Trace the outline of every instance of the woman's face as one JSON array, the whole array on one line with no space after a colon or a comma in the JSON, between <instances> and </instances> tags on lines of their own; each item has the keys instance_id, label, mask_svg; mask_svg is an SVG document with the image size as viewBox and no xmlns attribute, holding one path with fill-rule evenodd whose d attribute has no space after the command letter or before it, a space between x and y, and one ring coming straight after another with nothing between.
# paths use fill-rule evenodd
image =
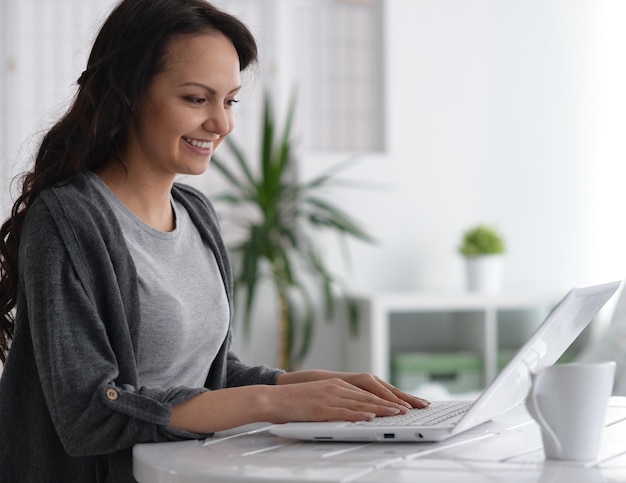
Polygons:
<instances>
[{"instance_id":1,"label":"woman's face","mask_svg":"<svg viewBox=\"0 0 626 483\"><path fill-rule=\"evenodd\" d=\"M207 169L212 153L233 128L233 106L240 88L239 55L230 40L221 33L209 33L195 36L179 37L171 42L166 52L164 69L155 76L134 110L131 118L127 148L122 157L129 169L136 168L147 169L157 176L167 177L183 174L201 174Z\"/></svg>"}]
</instances>

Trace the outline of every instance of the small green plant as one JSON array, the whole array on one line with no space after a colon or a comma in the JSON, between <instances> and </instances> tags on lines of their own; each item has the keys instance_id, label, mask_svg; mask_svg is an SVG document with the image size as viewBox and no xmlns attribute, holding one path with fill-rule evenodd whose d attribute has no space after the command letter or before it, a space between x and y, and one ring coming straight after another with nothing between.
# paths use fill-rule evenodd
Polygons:
<instances>
[{"instance_id":1,"label":"small green plant","mask_svg":"<svg viewBox=\"0 0 626 483\"><path fill-rule=\"evenodd\" d=\"M458 251L465 256L471 256L495 254L500 254L504 253L506 249L504 239L500 232L492 226L486 225L479 225L464 232L461 245Z\"/></svg>"}]
</instances>

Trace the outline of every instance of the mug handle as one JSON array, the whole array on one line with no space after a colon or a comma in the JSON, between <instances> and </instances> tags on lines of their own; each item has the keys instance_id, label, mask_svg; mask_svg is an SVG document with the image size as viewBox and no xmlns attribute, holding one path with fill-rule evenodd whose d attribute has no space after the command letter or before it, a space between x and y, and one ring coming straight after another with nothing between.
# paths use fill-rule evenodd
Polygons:
<instances>
[{"instance_id":1,"label":"mug handle","mask_svg":"<svg viewBox=\"0 0 626 483\"><path fill-rule=\"evenodd\" d=\"M531 415L532 415L552 441L559 454L561 453L562 447L558 438L554 431L546 421L541 412L537 401L536 390L537 380L540 376L540 373L531 373L531 387L526 401L526 405Z\"/></svg>"}]
</instances>

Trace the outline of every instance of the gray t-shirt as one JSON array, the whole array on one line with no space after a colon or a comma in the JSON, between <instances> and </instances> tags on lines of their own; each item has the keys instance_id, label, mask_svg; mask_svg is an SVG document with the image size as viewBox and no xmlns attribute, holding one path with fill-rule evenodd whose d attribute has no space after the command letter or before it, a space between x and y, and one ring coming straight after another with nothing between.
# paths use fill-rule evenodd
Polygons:
<instances>
[{"instance_id":1,"label":"gray t-shirt","mask_svg":"<svg viewBox=\"0 0 626 483\"><path fill-rule=\"evenodd\" d=\"M186 386L203 387L212 362L220 348L228 329L229 309L225 290L215 257L209 246L205 245L184 207L171 199L176 219L176 228L170 232L163 232L144 223L124 205L97 175L90 173L90 179L107 199L118 219L137 270L139 279L140 311L142 321L139 342L138 367L141 385L152 387Z\"/></svg>"}]
</instances>

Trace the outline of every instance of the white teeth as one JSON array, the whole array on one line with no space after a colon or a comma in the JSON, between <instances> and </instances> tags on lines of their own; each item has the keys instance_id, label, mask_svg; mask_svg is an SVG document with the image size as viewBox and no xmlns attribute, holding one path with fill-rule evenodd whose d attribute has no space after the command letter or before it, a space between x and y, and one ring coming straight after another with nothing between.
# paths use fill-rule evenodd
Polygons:
<instances>
[{"instance_id":1,"label":"white teeth","mask_svg":"<svg viewBox=\"0 0 626 483\"><path fill-rule=\"evenodd\" d=\"M210 148L212 144L211 142L203 141L199 141L184 137L185 140L189 143L194 146L202 149L206 149Z\"/></svg>"}]
</instances>

